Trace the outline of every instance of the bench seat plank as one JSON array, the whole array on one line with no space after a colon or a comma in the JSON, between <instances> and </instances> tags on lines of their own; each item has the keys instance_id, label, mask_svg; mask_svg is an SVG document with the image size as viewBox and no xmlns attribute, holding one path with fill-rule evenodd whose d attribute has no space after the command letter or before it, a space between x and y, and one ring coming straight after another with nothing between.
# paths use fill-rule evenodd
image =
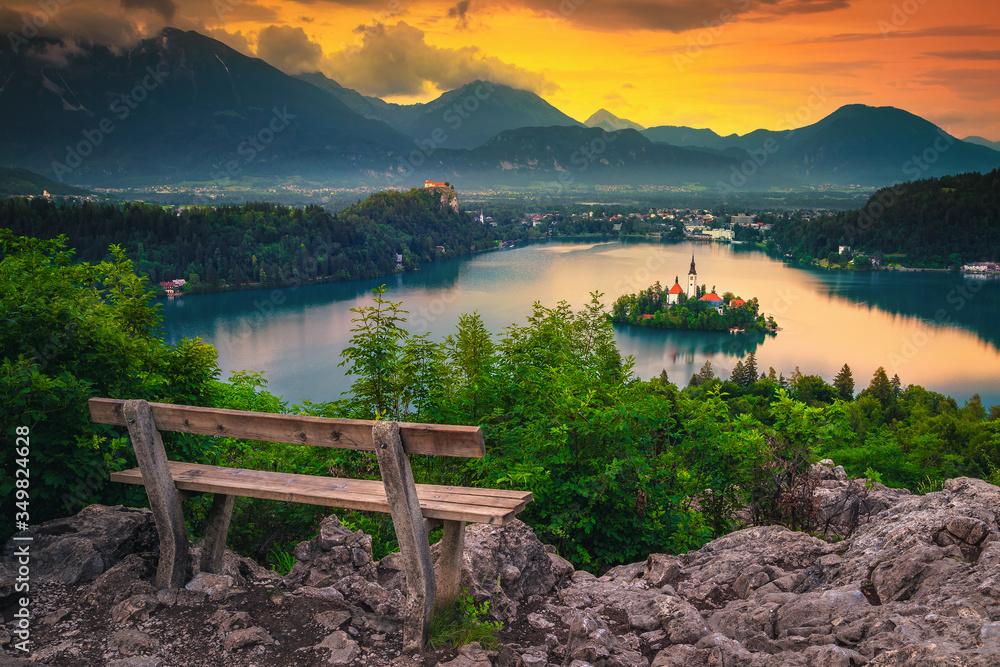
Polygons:
<instances>
[{"instance_id":1,"label":"bench seat plank","mask_svg":"<svg viewBox=\"0 0 1000 667\"><path fill-rule=\"evenodd\" d=\"M149 403L157 430L262 441L312 445L347 449L373 451L375 447L372 433L373 421L276 414L158 403ZM485 444L481 428L472 426L413 423L398 423L405 453L480 458L485 455ZM92 398L88 401L92 422L122 426L128 425L123 413L124 399Z\"/></svg>"},{"instance_id":2,"label":"bench seat plank","mask_svg":"<svg viewBox=\"0 0 1000 667\"><path fill-rule=\"evenodd\" d=\"M168 461L175 486L179 490L214 493L370 511L390 512L382 481L324 477L221 467L173 461ZM526 492L417 484L416 488L422 515L428 518L500 525L509 521L532 500L532 493ZM143 484L141 472L137 468L111 474L111 481L135 484Z\"/></svg>"}]
</instances>

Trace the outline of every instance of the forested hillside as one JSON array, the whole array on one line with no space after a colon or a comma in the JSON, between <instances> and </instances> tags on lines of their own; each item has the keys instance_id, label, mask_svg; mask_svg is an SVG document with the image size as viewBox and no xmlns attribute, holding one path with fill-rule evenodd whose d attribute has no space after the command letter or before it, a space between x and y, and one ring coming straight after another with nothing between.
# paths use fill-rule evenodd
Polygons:
<instances>
[{"instance_id":1,"label":"forested hillside","mask_svg":"<svg viewBox=\"0 0 1000 667\"><path fill-rule=\"evenodd\" d=\"M53 195L68 195L85 196L91 193L85 190L54 181L25 169L10 169L0 167L0 197L12 196L41 195L46 191Z\"/></svg>"},{"instance_id":2,"label":"forested hillside","mask_svg":"<svg viewBox=\"0 0 1000 667\"><path fill-rule=\"evenodd\" d=\"M1000 169L986 174L972 173L916 181L878 190L862 209L809 220L782 221L773 226L772 239L782 251L801 257L825 258L844 244L869 253L906 254L903 263L910 266L942 266L974 261L995 261L1000 259Z\"/></svg>"},{"instance_id":3,"label":"forested hillside","mask_svg":"<svg viewBox=\"0 0 1000 667\"><path fill-rule=\"evenodd\" d=\"M211 290L370 278L390 273L397 268L397 254L403 255L403 268L492 246L499 233L442 203L440 192L414 189L407 192L383 191L333 216L318 205L297 209L266 203L250 203L243 206L193 207L177 211L143 203L61 205L42 199L11 199L0 201L0 226L21 235L51 239L63 233L79 259L97 263L107 257L109 244L120 245L134 262L135 271L155 282L183 278L189 281L188 291Z\"/></svg>"}]
</instances>

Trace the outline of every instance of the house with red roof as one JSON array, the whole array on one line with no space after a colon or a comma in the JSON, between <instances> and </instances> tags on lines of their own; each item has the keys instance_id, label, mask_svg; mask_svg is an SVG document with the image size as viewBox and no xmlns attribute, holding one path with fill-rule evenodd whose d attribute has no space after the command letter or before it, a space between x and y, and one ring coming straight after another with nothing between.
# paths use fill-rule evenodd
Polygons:
<instances>
[{"instance_id":1,"label":"house with red roof","mask_svg":"<svg viewBox=\"0 0 1000 667\"><path fill-rule=\"evenodd\" d=\"M450 187L445 183L440 183L428 180L426 180L424 186L425 188Z\"/></svg>"},{"instance_id":2,"label":"house with red roof","mask_svg":"<svg viewBox=\"0 0 1000 667\"><path fill-rule=\"evenodd\" d=\"M715 308L719 314L722 314L723 305L724 303L723 299L713 292L709 292L700 298L698 301L705 302Z\"/></svg>"},{"instance_id":3,"label":"house with red roof","mask_svg":"<svg viewBox=\"0 0 1000 667\"><path fill-rule=\"evenodd\" d=\"M746 301L742 299L734 299L730 301L729 306L732 307L737 307L742 306L746 304Z\"/></svg>"}]
</instances>

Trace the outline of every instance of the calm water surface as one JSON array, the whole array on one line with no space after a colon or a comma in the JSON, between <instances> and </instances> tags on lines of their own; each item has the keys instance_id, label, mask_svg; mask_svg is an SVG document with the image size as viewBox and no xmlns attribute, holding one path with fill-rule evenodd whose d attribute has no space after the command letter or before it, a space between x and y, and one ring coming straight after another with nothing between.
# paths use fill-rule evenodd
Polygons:
<instances>
[{"instance_id":1,"label":"calm water surface","mask_svg":"<svg viewBox=\"0 0 1000 667\"><path fill-rule=\"evenodd\" d=\"M762 371L771 366L788 376L798 367L805 374L819 374L829 382L845 362L851 366L859 392L879 365L903 380L964 400L978 392L987 406L1000 403L1000 281L943 273L814 271L789 267L755 250L716 244L686 243L667 245L641 243L555 241L431 264L420 271L370 280L275 290L187 296L164 301L164 335L169 342L196 335L217 347L224 380L233 369L263 370L271 391L294 403L304 399L323 401L338 398L351 384L338 365L351 333L351 308L368 304L372 288L387 283L389 299L402 301L409 313L408 330L441 339L453 331L460 314L478 310L488 329L498 335L511 323L523 323L535 300L552 307L562 299L577 308L588 302L590 292L600 290L608 307L616 297L645 288L657 280L669 287L679 275L683 286L693 253L700 284L746 298L758 297L763 311L773 315L783 329L776 337L619 327L616 336L621 352L635 356L637 376L648 379L665 369L672 381L682 386L708 360L725 377L739 358L755 350Z\"/></svg>"}]
</instances>

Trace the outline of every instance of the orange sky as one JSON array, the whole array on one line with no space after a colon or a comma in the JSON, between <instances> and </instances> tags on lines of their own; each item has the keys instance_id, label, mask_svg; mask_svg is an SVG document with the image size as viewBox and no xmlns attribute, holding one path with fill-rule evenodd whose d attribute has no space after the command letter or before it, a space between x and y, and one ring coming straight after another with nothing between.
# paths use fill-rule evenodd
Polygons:
<instances>
[{"instance_id":1,"label":"orange sky","mask_svg":"<svg viewBox=\"0 0 1000 667\"><path fill-rule=\"evenodd\" d=\"M849 102L900 107L924 117L960 137L975 134L1000 141L1000 6L992 0L641 0L614 3L603 0L455 0L443 2L407 0L71 0L90 5L88 16L104 11L126 17L146 32L164 24L202 31L291 73L320 69L343 85L396 102L424 101L475 78L487 78L534 91L572 117L582 121L600 107L646 126L669 124L711 128L723 134L812 123ZM58 19L70 27L74 9L70 3ZM29 12L36 3L21 2Z\"/></svg>"}]
</instances>

